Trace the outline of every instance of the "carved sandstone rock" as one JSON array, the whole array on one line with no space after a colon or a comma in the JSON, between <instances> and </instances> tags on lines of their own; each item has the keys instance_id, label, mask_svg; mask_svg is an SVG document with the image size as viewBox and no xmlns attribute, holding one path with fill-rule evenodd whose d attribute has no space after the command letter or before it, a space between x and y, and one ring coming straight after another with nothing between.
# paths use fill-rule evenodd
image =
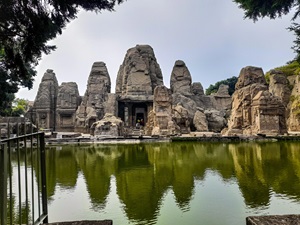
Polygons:
<instances>
[{"instance_id":1,"label":"carved sandstone rock","mask_svg":"<svg viewBox=\"0 0 300 225\"><path fill-rule=\"evenodd\" d=\"M214 103L215 107L215 109L222 111L231 109L231 97L228 92L229 86L227 85L221 84L216 94L213 95L214 99L215 99Z\"/></svg>"},{"instance_id":2,"label":"carved sandstone rock","mask_svg":"<svg viewBox=\"0 0 300 225\"><path fill-rule=\"evenodd\" d=\"M195 114L193 119L193 123L197 131L201 132L208 131L208 124L205 113L202 111L204 110L198 109Z\"/></svg>"},{"instance_id":3,"label":"carved sandstone rock","mask_svg":"<svg viewBox=\"0 0 300 225\"><path fill-rule=\"evenodd\" d=\"M33 105L32 110L30 117L32 116L33 122L35 124L40 128L49 129L55 129L55 120L56 102L58 91L58 82L54 72L50 69L48 69L44 75L39 86L38 92Z\"/></svg>"},{"instance_id":4,"label":"carved sandstone rock","mask_svg":"<svg viewBox=\"0 0 300 225\"><path fill-rule=\"evenodd\" d=\"M175 105L177 106L173 106L173 120L180 129L180 132L184 134L186 134L190 133L190 125L192 120L191 119L189 115L189 114L188 110L181 105L179 104Z\"/></svg>"},{"instance_id":5,"label":"carved sandstone rock","mask_svg":"<svg viewBox=\"0 0 300 225\"><path fill-rule=\"evenodd\" d=\"M166 87L161 85L162 86L157 86L154 90L153 112L153 130L152 135L157 135L158 131L161 135L171 135L169 134L175 131L169 131L168 129L171 124L168 122L172 121L172 97L170 89ZM151 119L149 119L150 123Z\"/></svg>"},{"instance_id":6,"label":"carved sandstone rock","mask_svg":"<svg viewBox=\"0 0 300 225\"><path fill-rule=\"evenodd\" d=\"M129 49L119 70L116 83L116 94L124 98L127 96L138 95L153 95L154 88L159 85L163 85L163 79L161 70L159 65L156 60L154 52L151 46L147 45L136 45L138 46Z\"/></svg>"},{"instance_id":7,"label":"carved sandstone rock","mask_svg":"<svg viewBox=\"0 0 300 225\"><path fill-rule=\"evenodd\" d=\"M75 121L75 117L77 108L78 107L80 102L80 98L77 84L74 82L64 82L59 86L57 98L56 115L56 125L57 131L66 131L70 132L74 130Z\"/></svg>"},{"instance_id":8,"label":"carved sandstone rock","mask_svg":"<svg viewBox=\"0 0 300 225\"><path fill-rule=\"evenodd\" d=\"M196 95L204 95L204 92L202 84L199 82L194 82L193 84L192 82L191 89L193 94Z\"/></svg>"},{"instance_id":9,"label":"carved sandstone rock","mask_svg":"<svg viewBox=\"0 0 300 225\"><path fill-rule=\"evenodd\" d=\"M253 67L246 67L241 70L236 87L236 89L232 97L232 108L230 118L228 122L228 129L225 134L229 135L240 134L254 135L260 133L281 133L285 131L285 126L281 123L283 120L284 112L282 116L282 110L278 110L274 113L270 113L276 108L281 109L282 103L274 96L268 92L268 87L265 80L264 74L261 68ZM273 121L279 129L274 130L274 124L267 127L266 121Z\"/></svg>"},{"instance_id":10,"label":"carved sandstone rock","mask_svg":"<svg viewBox=\"0 0 300 225\"><path fill-rule=\"evenodd\" d=\"M293 87L290 99L289 106L288 104L289 113L287 121L288 130L292 132L299 132L300 130L300 80L299 75L297 75L289 77L290 83L292 83Z\"/></svg>"},{"instance_id":11,"label":"carved sandstone rock","mask_svg":"<svg viewBox=\"0 0 300 225\"><path fill-rule=\"evenodd\" d=\"M287 131L286 127L285 114L285 108L280 98L271 94L268 90L260 91L253 99L251 107L251 114L252 121L251 134L255 133L266 134L282 134Z\"/></svg>"},{"instance_id":12,"label":"carved sandstone rock","mask_svg":"<svg viewBox=\"0 0 300 225\"><path fill-rule=\"evenodd\" d=\"M271 70L270 73L270 77L269 90L274 96L278 96L282 101L285 106L287 106L290 100L291 91L289 87L289 80L288 82L287 76L280 71L275 70Z\"/></svg>"},{"instance_id":13,"label":"carved sandstone rock","mask_svg":"<svg viewBox=\"0 0 300 225\"><path fill-rule=\"evenodd\" d=\"M77 110L76 115L76 127L75 131L83 132L90 128L92 124L98 120L102 119L104 115L104 102L106 102L108 98L108 93L110 93L111 83L109 75L106 66L104 62L95 62L92 67L88 80L87 89L83 98L81 104Z\"/></svg>"},{"instance_id":14,"label":"carved sandstone rock","mask_svg":"<svg viewBox=\"0 0 300 225\"><path fill-rule=\"evenodd\" d=\"M171 75L170 85L172 93L179 93L185 95L191 95L192 93L191 83L192 83L191 75L187 67L183 61L181 60L177 60L173 68Z\"/></svg>"},{"instance_id":15,"label":"carved sandstone rock","mask_svg":"<svg viewBox=\"0 0 300 225\"><path fill-rule=\"evenodd\" d=\"M220 132L225 128L227 124L225 119L225 115L224 112L218 110L212 109L208 109L204 111L207 121L208 126L208 130L214 132Z\"/></svg>"},{"instance_id":16,"label":"carved sandstone rock","mask_svg":"<svg viewBox=\"0 0 300 225\"><path fill-rule=\"evenodd\" d=\"M94 123L91 127L93 134L96 138L100 136L111 136L115 137L122 136L123 134L124 129L124 125L123 121L119 118L114 116L111 114L108 113L104 115L104 116L101 120Z\"/></svg>"}]
</instances>

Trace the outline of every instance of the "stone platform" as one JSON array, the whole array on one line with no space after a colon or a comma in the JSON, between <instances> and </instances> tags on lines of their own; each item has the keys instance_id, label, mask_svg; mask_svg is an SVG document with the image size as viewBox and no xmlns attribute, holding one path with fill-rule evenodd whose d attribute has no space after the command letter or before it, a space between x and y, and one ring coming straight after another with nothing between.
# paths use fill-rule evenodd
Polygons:
<instances>
[{"instance_id":1,"label":"stone platform","mask_svg":"<svg viewBox=\"0 0 300 225\"><path fill-rule=\"evenodd\" d=\"M77 221L61 222L49 223L46 225L112 225L113 223L113 221L111 220L100 220L102 221L94 220L86 220L82 221Z\"/></svg>"},{"instance_id":2,"label":"stone platform","mask_svg":"<svg viewBox=\"0 0 300 225\"><path fill-rule=\"evenodd\" d=\"M300 215L272 215L268 216L251 216L246 218L246 225L300 225Z\"/></svg>"}]
</instances>

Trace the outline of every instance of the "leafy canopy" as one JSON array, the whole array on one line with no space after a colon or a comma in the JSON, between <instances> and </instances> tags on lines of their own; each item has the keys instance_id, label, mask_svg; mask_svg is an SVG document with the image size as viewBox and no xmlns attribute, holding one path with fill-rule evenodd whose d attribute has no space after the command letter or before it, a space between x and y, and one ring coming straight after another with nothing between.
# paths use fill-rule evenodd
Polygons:
<instances>
[{"instance_id":1,"label":"leafy canopy","mask_svg":"<svg viewBox=\"0 0 300 225\"><path fill-rule=\"evenodd\" d=\"M206 90L206 95L211 95L209 94L216 93L218 90L220 85L222 84L227 85L229 86L228 91L229 95L232 95L234 93L235 89L235 85L237 82L238 78L234 76L230 78L227 78L229 79L219 81L213 85L211 84Z\"/></svg>"},{"instance_id":2,"label":"leafy canopy","mask_svg":"<svg viewBox=\"0 0 300 225\"><path fill-rule=\"evenodd\" d=\"M300 0L234 0L239 6L241 8L245 11L245 17L252 19L257 22L258 18L268 17L272 19L288 14L293 9L294 15L292 19L292 25L287 29L294 32L296 36L296 40L294 42L294 46L291 48L295 51L297 60L300 61L300 25L294 21L300 16Z\"/></svg>"},{"instance_id":3,"label":"leafy canopy","mask_svg":"<svg viewBox=\"0 0 300 225\"><path fill-rule=\"evenodd\" d=\"M108 10L112 11L115 5L125 1L123 0L72 0L19 0L1 0L0 5L0 97L0 109L6 106L4 103L8 101L6 94L16 93L20 86L32 88L33 83L33 79L36 74L34 68L37 64L43 53L48 54L56 48L47 44L47 42L53 39L59 34L61 34L63 29L67 23L76 18L76 16L80 9L98 12L102 10Z\"/></svg>"}]
</instances>

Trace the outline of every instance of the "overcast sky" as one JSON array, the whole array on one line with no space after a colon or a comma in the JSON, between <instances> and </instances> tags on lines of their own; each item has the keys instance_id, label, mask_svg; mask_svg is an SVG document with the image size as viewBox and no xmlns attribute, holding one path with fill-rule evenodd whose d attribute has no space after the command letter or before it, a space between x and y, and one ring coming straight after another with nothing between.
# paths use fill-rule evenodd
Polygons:
<instances>
[{"instance_id":1,"label":"overcast sky","mask_svg":"<svg viewBox=\"0 0 300 225\"><path fill-rule=\"evenodd\" d=\"M285 29L291 24L291 14L275 20L266 19L260 20L255 23L251 20L245 19L243 10L230 0L129 0L116 7L114 12L103 12L99 14L83 11L78 14L78 18L68 24L61 35L50 43L57 45L57 50L46 56L43 56L37 68L37 73L33 90L21 89L16 96L34 101L42 76L48 68L54 70L59 83L73 81L78 83L80 95L84 95L92 64L96 61L102 61L106 63L112 82L112 92L115 93L115 81L119 67L122 63L128 49L139 44L151 44L162 71L165 85L169 87L171 71L176 60L181 59L185 62L192 76L192 82L201 82L204 88L219 81L234 76L238 76L241 69L246 66L255 66L262 67L265 72L275 67L283 65L295 56L291 48L294 38L293 34Z\"/></svg>"}]
</instances>

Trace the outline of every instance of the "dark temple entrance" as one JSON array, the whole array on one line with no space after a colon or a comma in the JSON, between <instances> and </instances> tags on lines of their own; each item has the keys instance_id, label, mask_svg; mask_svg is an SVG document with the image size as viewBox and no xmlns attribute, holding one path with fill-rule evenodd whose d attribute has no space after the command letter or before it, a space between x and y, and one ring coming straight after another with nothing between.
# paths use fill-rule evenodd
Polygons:
<instances>
[{"instance_id":1,"label":"dark temple entrance","mask_svg":"<svg viewBox=\"0 0 300 225\"><path fill-rule=\"evenodd\" d=\"M152 110L152 105L153 105L152 101L150 102L129 102L119 101L118 104L118 117L120 117L124 122L126 127L135 127L137 123L138 123L143 126L146 124L149 111Z\"/></svg>"}]
</instances>

